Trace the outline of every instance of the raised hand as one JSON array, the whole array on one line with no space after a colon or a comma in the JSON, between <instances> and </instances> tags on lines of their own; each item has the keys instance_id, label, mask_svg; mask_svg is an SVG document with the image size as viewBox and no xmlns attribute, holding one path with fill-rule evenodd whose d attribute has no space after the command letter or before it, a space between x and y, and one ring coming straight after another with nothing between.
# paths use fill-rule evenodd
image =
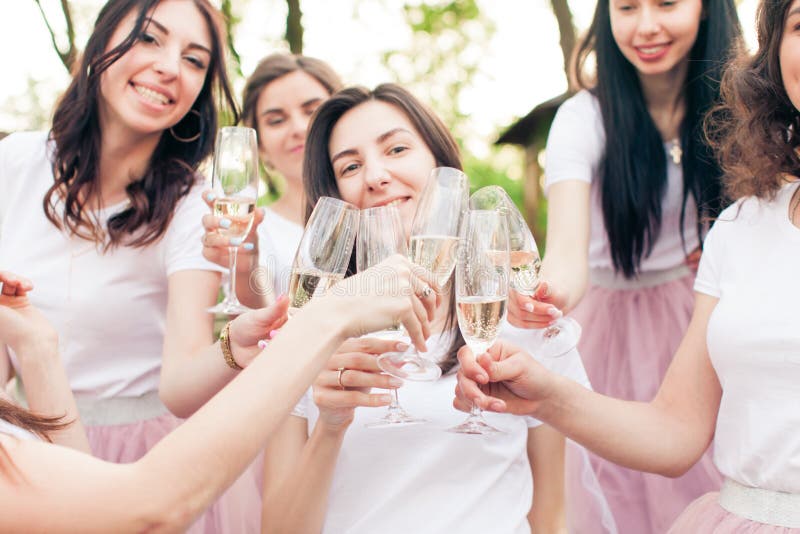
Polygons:
<instances>
[{"instance_id":1,"label":"raised hand","mask_svg":"<svg viewBox=\"0 0 800 534\"><path fill-rule=\"evenodd\" d=\"M230 338L231 352L235 355L236 363L245 368L262 350L259 346L259 341L270 337L271 332L280 328L286 322L289 301L287 297L283 295L272 304L263 308L244 313L232 321L230 327Z\"/></svg>"},{"instance_id":2,"label":"raised hand","mask_svg":"<svg viewBox=\"0 0 800 534\"><path fill-rule=\"evenodd\" d=\"M0 271L0 283L2 287L0 294L0 343L6 344L19 353L24 346L35 345L56 346L58 337L56 331L42 313L32 305L26 294L33 289L32 283L28 280L7 271Z\"/></svg>"},{"instance_id":3,"label":"raised hand","mask_svg":"<svg viewBox=\"0 0 800 534\"><path fill-rule=\"evenodd\" d=\"M550 283L542 281L532 296L524 295L512 290L509 295L508 321L513 325L519 328L535 329L544 328L552 325L555 321L563 316L562 309L566 304L567 298L566 294L556 289Z\"/></svg>"},{"instance_id":4,"label":"raised hand","mask_svg":"<svg viewBox=\"0 0 800 534\"><path fill-rule=\"evenodd\" d=\"M202 239L203 247L203 256L208 260L225 268L230 268L228 248L231 244L230 239L223 236L218 233L221 223L220 218L210 213L203 216L202 221L205 231ZM258 245L257 228L264 218L264 212L262 208L256 208L251 230L243 241L238 253L237 272L242 273L248 273L258 266ZM202 198L211 209L216 195L211 191L205 191Z\"/></svg>"}]
</instances>

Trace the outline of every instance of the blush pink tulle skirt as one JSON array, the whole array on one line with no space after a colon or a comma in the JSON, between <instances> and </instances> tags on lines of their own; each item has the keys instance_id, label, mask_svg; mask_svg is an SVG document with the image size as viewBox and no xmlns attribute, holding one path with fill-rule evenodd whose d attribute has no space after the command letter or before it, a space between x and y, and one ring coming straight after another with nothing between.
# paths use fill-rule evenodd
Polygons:
<instances>
[{"instance_id":1,"label":"blush pink tulle skirt","mask_svg":"<svg viewBox=\"0 0 800 534\"><path fill-rule=\"evenodd\" d=\"M257 483L255 469L249 469L233 483L233 485L186 531L192 534L247 534L260 532L260 522L261 507L260 488ZM127 463L137 461L162 438L181 423L180 419L168 413L155 417L130 423L87 426L87 433L94 455L105 460L118 463Z\"/></svg>"},{"instance_id":2,"label":"blush pink tulle skirt","mask_svg":"<svg viewBox=\"0 0 800 534\"><path fill-rule=\"evenodd\" d=\"M570 315L582 325L582 336L578 346L589 378L594 390L613 397L631 400L648 401L654 397L688 325L694 302L692 285L695 276L682 269L657 273L654 284L620 281L611 276L600 277L603 285L593 283L582 301ZM673 479L623 468L589 453L592 468L610 508L618 533L663 534L690 503L707 492L718 490L722 481L708 450L698 463L684 476ZM567 449L567 508L570 533L596 533L601 520L591 506L584 506L584 481L588 473L581 473L582 460Z\"/></svg>"},{"instance_id":3,"label":"blush pink tulle skirt","mask_svg":"<svg viewBox=\"0 0 800 534\"><path fill-rule=\"evenodd\" d=\"M697 499L683 512L670 529L667 534L800 534L800 528L794 528L772 525L753 521L735 514L724 509L718 502L718 492L713 492L705 495Z\"/></svg>"}]
</instances>

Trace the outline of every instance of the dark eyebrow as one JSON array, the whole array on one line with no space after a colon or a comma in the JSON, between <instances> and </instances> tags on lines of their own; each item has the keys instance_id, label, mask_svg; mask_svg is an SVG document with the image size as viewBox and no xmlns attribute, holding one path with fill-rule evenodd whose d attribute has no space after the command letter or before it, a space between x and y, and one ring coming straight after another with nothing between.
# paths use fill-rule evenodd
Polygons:
<instances>
[{"instance_id":1,"label":"dark eyebrow","mask_svg":"<svg viewBox=\"0 0 800 534\"><path fill-rule=\"evenodd\" d=\"M792 16L796 14L800 13L800 6L799 6L792 9L787 13L786 18L787 20Z\"/></svg>"},{"instance_id":2,"label":"dark eyebrow","mask_svg":"<svg viewBox=\"0 0 800 534\"><path fill-rule=\"evenodd\" d=\"M314 104L320 103L324 99L317 97L308 100L302 103L299 107L305 108ZM271 113L286 113L282 108L270 108L265 110L261 113L261 117Z\"/></svg>"},{"instance_id":3,"label":"dark eyebrow","mask_svg":"<svg viewBox=\"0 0 800 534\"><path fill-rule=\"evenodd\" d=\"M358 150L350 148L352 149L347 149L340 152L335 155L331 158L331 166L339 159L343 157L349 156L353 156L358 154Z\"/></svg>"},{"instance_id":4,"label":"dark eyebrow","mask_svg":"<svg viewBox=\"0 0 800 534\"><path fill-rule=\"evenodd\" d=\"M159 30L166 35L169 35L169 31L164 25L160 23L156 20L151 17L146 20L144 27L146 28L150 22ZM187 48L192 49L197 49L205 52L211 55L211 50L204 46L200 44L196 43L190 43Z\"/></svg>"},{"instance_id":5,"label":"dark eyebrow","mask_svg":"<svg viewBox=\"0 0 800 534\"><path fill-rule=\"evenodd\" d=\"M382 143L391 137L397 134L402 132L410 134L412 133L406 129L398 127L388 131L380 135L377 139L378 143Z\"/></svg>"}]
</instances>

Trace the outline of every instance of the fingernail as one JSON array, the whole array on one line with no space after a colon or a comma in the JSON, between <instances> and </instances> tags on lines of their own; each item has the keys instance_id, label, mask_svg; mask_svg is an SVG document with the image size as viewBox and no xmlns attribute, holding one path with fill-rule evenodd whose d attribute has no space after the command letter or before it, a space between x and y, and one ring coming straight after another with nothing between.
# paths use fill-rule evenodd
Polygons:
<instances>
[{"instance_id":1,"label":"fingernail","mask_svg":"<svg viewBox=\"0 0 800 534\"><path fill-rule=\"evenodd\" d=\"M216 199L217 197L217 195L213 192L209 192L206 197L208 201L212 201Z\"/></svg>"},{"instance_id":2,"label":"fingernail","mask_svg":"<svg viewBox=\"0 0 800 534\"><path fill-rule=\"evenodd\" d=\"M267 347L268 343L268 341L263 339L258 341L257 345L260 349L264 349Z\"/></svg>"},{"instance_id":3,"label":"fingernail","mask_svg":"<svg viewBox=\"0 0 800 534\"><path fill-rule=\"evenodd\" d=\"M533 303L528 302L522 307L528 312L532 312L534 311L534 307Z\"/></svg>"},{"instance_id":4,"label":"fingernail","mask_svg":"<svg viewBox=\"0 0 800 534\"><path fill-rule=\"evenodd\" d=\"M230 219L225 218L221 218L219 221L219 226L226 229L231 227L231 223Z\"/></svg>"},{"instance_id":5,"label":"fingernail","mask_svg":"<svg viewBox=\"0 0 800 534\"><path fill-rule=\"evenodd\" d=\"M493 411L501 411L503 408L503 404L498 401L494 401L490 403L490 409Z\"/></svg>"},{"instance_id":6,"label":"fingernail","mask_svg":"<svg viewBox=\"0 0 800 534\"><path fill-rule=\"evenodd\" d=\"M230 238L228 243L232 246L238 246L242 244L243 240L243 238L237 237L233 238Z\"/></svg>"},{"instance_id":7,"label":"fingernail","mask_svg":"<svg viewBox=\"0 0 800 534\"><path fill-rule=\"evenodd\" d=\"M379 396L379 400L382 404L383 403L387 404L392 402L392 396L390 395L381 395Z\"/></svg>"},{"instance_id":8,"label":"fingernail","mask_svg":"<svg viewBox=\"0 0 800 534\"><path fill-rule=\"evenodd\" d=\"M402 386L404 382L403 381L399 379L394 377L390 377L388 381L389 385L393 387L400 387Z\"/></svg>"},{"instance_id":9,"label":"fingernail","mask_svg":"<svg viewBox=\"0 0 800 534\"><path fill-rule=\"evenodd\" d=\"M486 381L488 382L489 378L485 373L480 373L476 375L479 380Z\"/></svg>"},{"instance_id":10,"label":"fingernail","mask_svg":"<svg viewBox=\"0 0 800 534\"><path fill-rule=\"evenodd\" d=\"M410 346L406 343L402 342L397 342L399 343L396 343L395 347L397 351L404 351L408 349L409 347Z\"/></svg>"},{"instance_id":11,"label":"fingernail","mask_svg":"<svg viewBox=\"0 0 800 534\"><path fill-rule=\"evenodd\" d=\"M249 243L245 243L242 248L245 250L250 251L251 251L254 249L254 245L255 244L247 242Z\"/></svg>"},{"instance_id":12,"label":"fingernail","mask_svg":"<svg viewBox=\"0 0 800 534\"><path fill-rule=\"evenodd\" d=\"M272 339L278 334L279 330L275 329L269 332L269 339Z\"/></svg>"},{"instance_id":13,"label":"fingernail","mask_svg":"<svg viewBox=\"0 0 800 534\"><path fill-rule=\"evenodd\" d=\"M557 318L561 316L562 312L558 309L554 307L551 307L548 311L547 313L552 317Z\"/></svg>"}]
</instances>

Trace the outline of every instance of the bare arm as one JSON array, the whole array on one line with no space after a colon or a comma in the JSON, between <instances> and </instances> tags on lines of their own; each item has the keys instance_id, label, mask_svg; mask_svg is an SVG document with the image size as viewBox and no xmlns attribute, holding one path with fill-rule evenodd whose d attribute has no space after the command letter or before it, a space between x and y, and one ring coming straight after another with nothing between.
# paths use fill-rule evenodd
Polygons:
<instances>
[{"instance_id":1,"label":"bare arm","mask_svg":"<svg viewBox=\"0 0 800 534\"><path fill-rule=\"evenodd\" d=\"M534 495L533 502L528 518L533 534L551 534L566 533L564 469L565 469L565 438L559 432L548 425L541 425L529 431L528 444L528 455L531 466L534 484Z\"/></svg>"},{"instance_id":2,"label":"bare arm","mask_svg":"<svg viewBox=\"0 0 800 534\"><path fill-rule=\"evenodd\" d=\"M467 350L462 350L457 407L466 410L470 399L476 399L479 406L497 411L528 413L550 424L569 437L611 461L637 470L653 472L668 476L681 476L700 458L712 439L721 397L721 388L707 351L706 336L708 320L719 299L697 293L693 317L656 397L649 403L618 400L595 393L566 378L548 372L526 354L501 343L492 348L494 359L485 354L478 358L480 365L476 366ZM472 378L485 385L488 376L495 381L488 387L489 397L478 388Z\"/></svg>"}]
</instances>

